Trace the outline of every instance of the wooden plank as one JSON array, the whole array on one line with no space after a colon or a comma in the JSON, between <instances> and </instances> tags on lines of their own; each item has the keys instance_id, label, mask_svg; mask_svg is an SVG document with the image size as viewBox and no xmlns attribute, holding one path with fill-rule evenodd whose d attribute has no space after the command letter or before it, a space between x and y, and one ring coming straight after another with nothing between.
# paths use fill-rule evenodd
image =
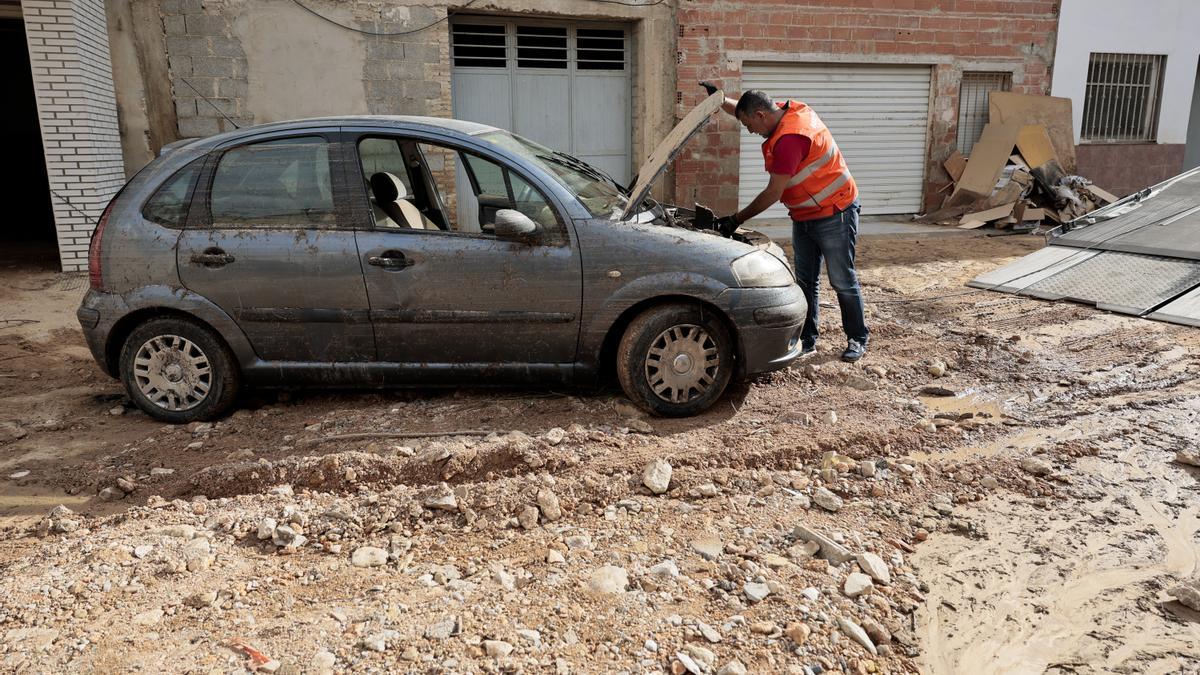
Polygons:
<instances>
[{"instance_id":1,"label":"wooden plank","mask_svg":"<svg viewBox=\"0 0 1200 675\"><path fill-rule=\"evenodd\" d=\"M1025 163L1020 154L1014 154L1009 157L1009 162L1019 168L1027 171L1030 167Z\"/></svg>"},{"instance_id":2,"label":"wooden plank","mask_svg":"<svg viewBox=\"0 0 1200 675\"><path fill-rule=\"evenodd\" d=\"M976 229L987 225L987 221L973 219L960 224L957 227L960 229Z\"/></svg>"},{"instance_id":3,"label":"wooden plank","mask_svg":"<svg viewBox=\"0 0 1200 675\"><path fill-rule=\"evenodd\" d=\"M1019 131L1016 143L1021 155L1028 167L1039 167L1051 160L1058 160L1046 130L1040 125L1024 125Z\"/></svg>"},{"instance_id":4,"label":"wooden plank","mask_svg":"<svg viewBox=\"0 0 1200 675\"><path fill-rule=\"evenodd\" d=\"M1026 208L1020 218L1023 221L1035 221L1039 222L1045 219L1045 210L1042 208Z\"/></svg>"},{"instance_id":5,"label":"wooden plank","mask_svg":"<svg viewBox=\"0 0 1200 675\"><path fill-rule=\"evenodd\" d=\"M990 196L1012 152L1022 125L988 123L984 128L980 138L974 146L961 178L957 183L956 188L949 201L953 205L973 200L963 200L963 195L970 195L977 199Z\"/></svg>"},{"instance_id":6,"label":"wooden plank","mask_svg":"<svg viewBox=\"0 0 1200 675\"><path fill-rule=\"evenodd\" d=\"M1066 98L1017 94L1009 92L994 91L989 94L989 118L992 124L1039 124L1045 127L1059 162L1070 173L1076 172L1076 161L1071 99Z\"/></svg>"},{"instance_id":7,"label":"wooden plank","mask_svg":"<svg viewBox=\"0 0 1200 675\"><path fill-rule=\"evenodd\" d=\"M1088 185L1086 189L1097 198L1107 203L1112 203L1118 201L1119 198L1095 185Z\"/></svg>"},{"instance_id":8,"label":"wooden plank","mask_svg":"<svg viewBox=\"0 0 1200 675\"><path fill-rule=\"evenodd\" d=\"M967 163L967 159L956 149L945 162L943 166L954 181L957 182L961 179Z\"/></svg>"}]
</instances>

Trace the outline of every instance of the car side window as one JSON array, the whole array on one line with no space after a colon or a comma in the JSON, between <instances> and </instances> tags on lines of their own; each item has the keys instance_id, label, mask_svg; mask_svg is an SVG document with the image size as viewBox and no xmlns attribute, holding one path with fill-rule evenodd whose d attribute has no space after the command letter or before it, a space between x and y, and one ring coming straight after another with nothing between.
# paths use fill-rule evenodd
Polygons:
<instances>
[{"instance_id":1,"label":"car side window","mask_svg":"<svg viewBox=\"0 0 1200 675\"><path fill-rule=\"evenodd\" d=\"M420 149L436 185L436 189L447 209L456 212L455 230L468 233L492 234L497 212L506 208L519 211L541 226L552 239L562 235L562 227L555 209L540 191L512 169L477 155L437 145L421 144Z\"/></svg>"},{"instance_id":2,"label":"car side window","mask_svg":"<svg viewBox=\"0 0 1200 675\"><path fill-rule=\"evenodd\" d=\"M309 136L267 141L233 148L223 153L214 173L210 195L211 216L213 227L282 226L318 227L335 225L337 218L334 204L328 142L321 137Z\"/></svg>"},{"instance_id":3,"label":"car side window","mask_svg":"<svg viewBox=\"0 0 1200 675\"><path fill-rule=\"evenodd\" d=\"M363 178L369 198L373 221L376 228L385 229L439 229L437 225L427 214L431 211L426 203L415 194L402 140L392 137L365 137L357 143Z\"/></svg>"},{"instance_id":4,"label":"car side window","mask_svg":"<svg viewBox=\"0 0 1200 675\"><path fill-rule=\"evenodd\" d=\"M181 168L166 180L144 205L142 213L146 220L171 228L181 228L185 225L189 209L191 189L204 164L204 158L200 158Z\"/></svg>"}]
</instances>

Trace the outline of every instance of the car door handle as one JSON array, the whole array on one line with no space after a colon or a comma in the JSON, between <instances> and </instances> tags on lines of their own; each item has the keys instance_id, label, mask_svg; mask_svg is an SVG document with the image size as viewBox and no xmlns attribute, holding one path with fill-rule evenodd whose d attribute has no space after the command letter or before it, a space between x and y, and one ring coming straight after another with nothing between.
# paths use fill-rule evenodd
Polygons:
<instances>
[{"instance_id":1,"label":"car door handle","mask_svg":"<svg viewBox=\"0 0 1200 675\"><path fill-rule=\"evenodd\" d=\"M218 248L210 248L199 254L191 254L190 261L194 264L202 265L208 267L221 267L235 261L235 257Z\"/></svg>"},{"instance_id":2,"label":"car door handle","mask_svg":"<svg viewBox=\"0 0 1200 675\"><path fill-rule=\"evenodd\" d=\"M368 257L368 264L386 269L400 270L412 266L415 262L411 259L406 257L401 251L390 250L377 255Z\"/></svg>"}]
</instances>

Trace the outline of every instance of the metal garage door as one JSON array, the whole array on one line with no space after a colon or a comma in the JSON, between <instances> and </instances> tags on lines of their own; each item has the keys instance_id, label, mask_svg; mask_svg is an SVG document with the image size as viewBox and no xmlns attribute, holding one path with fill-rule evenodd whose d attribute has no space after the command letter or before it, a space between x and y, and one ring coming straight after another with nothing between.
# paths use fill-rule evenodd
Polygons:
<instances>
[{"instance_id":1,"label":"metal garage door","mask_svg":"<svg viewBox=\"0 0 1200 675\"><path fill-rule=\"evenodd\" d=\"M859 186L864 214L914 213L921 210L928 129L931 68L924 66L856 65L835 64L746 64L743 69L742 88L763 90L777 100L796 99L811 105L830 128ZM765 186L767 181L761 154L761 138L744 132L741 141L739 197L741 206L747 205ZM786 210L777 204L761 217L787 217Z\"/></svg>"},{"instance_id":2,"label":"metal garage door","mask_svg":"<svg viewBox=\"0 0 1200 675\"><path fill-rule=\"evenodd\" d=\"M459 17L452 23L452 97L455 117L507 129L557 150L567 151L608 172L620 182L627 183L631 174L631 112L628 32L624 26L593 23L570 24L561 22L526 20L517 21L483 17Z\"/></svg>"}]
</instances>

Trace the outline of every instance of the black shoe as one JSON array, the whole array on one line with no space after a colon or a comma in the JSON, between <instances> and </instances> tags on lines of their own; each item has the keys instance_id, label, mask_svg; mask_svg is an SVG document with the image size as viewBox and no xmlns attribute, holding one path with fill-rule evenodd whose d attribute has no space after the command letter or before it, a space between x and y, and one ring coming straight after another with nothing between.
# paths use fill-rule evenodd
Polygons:
<instances>
[{"instance_id":1,"label":"black shoe","mask_svg":"<svg viewBox=\"0 0 1200 675\"><path fill-rule=\"evenodd\" d=\"M852 339L848 341L847 349L843 353L841 359L846 362L856 362L864 356L867 350L867 346L865 342L861 342Z\"/></svg>"},{"instance_id":2,"label":"black shoe","mask_svg":"<svg viewBox=\"0 0 1200 675\"><path fill-rule=\"evenodd\" d=\"M816 348L815 343L810 345L801 343L801 350L798 358L805 358L812 355L816 353L817 349Z\"/></svg>"}]
</instances>

